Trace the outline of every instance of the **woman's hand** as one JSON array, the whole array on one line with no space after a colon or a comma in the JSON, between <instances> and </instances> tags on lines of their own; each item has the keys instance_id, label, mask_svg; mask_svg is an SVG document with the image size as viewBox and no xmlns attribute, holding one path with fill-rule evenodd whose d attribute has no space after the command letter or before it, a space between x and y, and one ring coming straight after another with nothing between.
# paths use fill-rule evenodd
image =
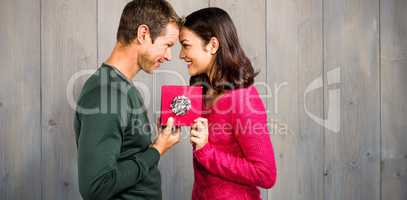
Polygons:
<instances>
[{"instance_id":1,"label":"woman's hand","mask_svg":"<svg viewBox=\"0 0 407 200\"><path fill-rule=\"evenodd\" d=\"M190 142L195 145L196 149L197 150L198 150L204 147L208 142L208 120L205 118L198 118L194 120L194 123L191 128L190 137Z\"/></svg>"}]
</instances>

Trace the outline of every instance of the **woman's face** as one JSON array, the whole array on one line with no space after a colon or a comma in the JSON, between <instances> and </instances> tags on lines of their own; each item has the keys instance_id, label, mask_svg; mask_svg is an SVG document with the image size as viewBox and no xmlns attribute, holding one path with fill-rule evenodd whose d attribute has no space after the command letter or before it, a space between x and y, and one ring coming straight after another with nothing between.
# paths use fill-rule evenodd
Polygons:
<instances>
[{"instance_id":1,"label":"woman's face","mask_svg":"<svg viewBox=\"0 0 407 200\"><path fill-rule=\"evenodd\" d=\"M204 73L208 74L212 66L213 66L216 54L210 51L210 44L206 45L204 40L203 40L196 34L192 31L185 27L182 27L180 33L180 42L182 47L180 53L179 57L185 61L188 65L188 71L190 76L192 76Z\"/></svg>"}]
</instances>

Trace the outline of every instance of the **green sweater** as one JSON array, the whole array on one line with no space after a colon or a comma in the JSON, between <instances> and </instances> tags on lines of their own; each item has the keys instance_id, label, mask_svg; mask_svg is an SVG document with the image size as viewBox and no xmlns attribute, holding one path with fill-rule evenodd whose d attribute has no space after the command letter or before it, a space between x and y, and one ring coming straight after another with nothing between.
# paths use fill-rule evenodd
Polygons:
<instances>
[{"instance_id":1,"label":"green sweater","mask_svg":"<svg viewBox=\"0 0 407 200\"><path fill-rule=\"evenodd\" d=\"M131 82L127 80L123 74L113 67L103 64L86 82L78 99L74 122L78 152L78 172L80 193L85 200L111 200L115 199L126 200L162 199L161 188L161 177L157 166L160 158L159 152L155 149L150 147L151 141L151 129L141 95Z\"/></svg>"}]
</instances>

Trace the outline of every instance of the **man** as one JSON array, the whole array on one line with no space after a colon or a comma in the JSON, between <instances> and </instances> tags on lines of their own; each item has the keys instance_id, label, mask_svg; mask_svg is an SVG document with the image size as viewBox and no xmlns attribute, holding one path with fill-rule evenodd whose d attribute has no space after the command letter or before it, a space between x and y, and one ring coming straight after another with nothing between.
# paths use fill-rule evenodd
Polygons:
<instances>
[{"instance_id":1,"label":"man","mask_svg":"<svg viewBox=\"0 0 407 200\"><path fill-rule=\"evenodd\" d=\"M127 200L162 199L160 173L157 167L159 159L163 154L180 140L180 128L173 127L173 119L169 119L165 128L160 128L155 141L151 145L151 129L141 95L131 82L132 78L141 70L149 73L158 68L160 64L171 59L171 48L177 41L179 34L179 18L169 3L163 0L135 0L128 3L123 11L117 35L117 42L110 56L102 65L86 82L78 99L74 122L78 152L78 169L80 193L85 200L106 200L116 199Z\"/></svg>"}]
</instances>

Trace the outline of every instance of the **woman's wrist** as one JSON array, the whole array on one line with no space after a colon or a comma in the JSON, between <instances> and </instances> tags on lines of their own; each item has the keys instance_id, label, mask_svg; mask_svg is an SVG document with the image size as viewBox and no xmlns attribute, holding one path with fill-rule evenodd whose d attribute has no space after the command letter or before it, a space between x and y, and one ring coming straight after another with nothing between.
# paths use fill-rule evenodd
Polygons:
<instances>
[{"instance_id":1,"label":"woman's wrist","mask_svg":"<svg viewBox=\"0 0 407 200\"><path fill-rule=\"evenodd\" d=\"M205 144L197 145L196 146L196 150L199 150L206 146L208 143L203 143Z\"/></svg>"}]
</instances>

